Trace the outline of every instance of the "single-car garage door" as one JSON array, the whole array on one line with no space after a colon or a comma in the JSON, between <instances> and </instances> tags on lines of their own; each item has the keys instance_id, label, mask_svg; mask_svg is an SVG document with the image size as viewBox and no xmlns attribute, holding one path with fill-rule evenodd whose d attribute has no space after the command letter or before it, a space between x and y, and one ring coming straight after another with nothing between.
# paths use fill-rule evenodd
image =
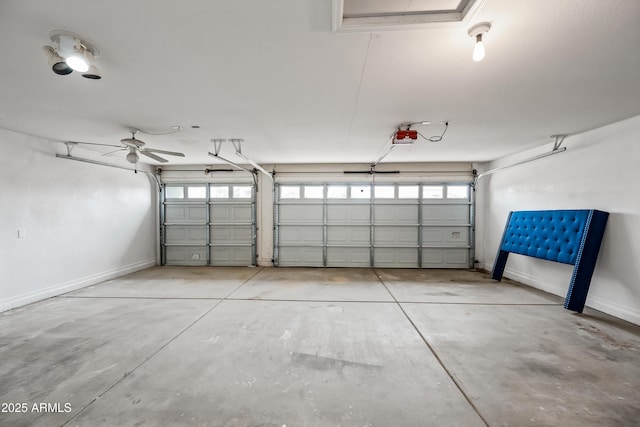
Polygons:
<instances>
[{"instance_id":1,"label":"single-car garage door","mask_svg":"<svg viewBox=\"0 0 640 427\"><path fill-rule=\"evenodd\" d=\"M256 223L255 186L251 183L216 184L212 183L185 184L172 184L163 185L161 213L162 230L161 237L163 265L194 265L239 266L256 265Z\"/></svg>"},{"instance_id":2,"label":"single-car garage door","mask_svg":"<svg viewBox=\"0 0 640 427\"><path fill-rule=\"evenodd\" d=\"M469 183L372 184L368 183L310 184L276 184L274 215L275 225L274 248L274 263L280 266L372 267L413 268L468 268L472 266L473 240L473 194Z\"/></svg>"}]
</instances>

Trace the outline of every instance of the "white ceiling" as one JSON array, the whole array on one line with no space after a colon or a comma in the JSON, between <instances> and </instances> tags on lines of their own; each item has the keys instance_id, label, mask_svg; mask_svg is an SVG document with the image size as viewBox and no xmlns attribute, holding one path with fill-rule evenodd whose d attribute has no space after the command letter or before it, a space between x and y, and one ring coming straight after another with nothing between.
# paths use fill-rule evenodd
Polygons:
<instances>
[{"instance_id":1,"label":"white ceiling","mask_svg":"<svg viewBox=\"0 0 640 427\"><path fill-rule=\"evenodd\" d=\"M0 127L52 139L117 144L131 126L157 132L182 124L184 131L167 136L139 135L150 147L185 152L186 158L170 158L172 164L213 164L211 138L244 138L243 152L259 163L373 162L386 147L392 132L401 122L429 120L436 124L419 129L427 136L441 133L443 119L451 123L442 143L423 142L395 148L384 161L485 161L550 141L551 134L573 134L640 114L640 1L630 0L486 0L477 14L463 23L425 29L371 32L333 33L331 0L183 0L179 1L147 0L0 0ZM97 63L104 78L96 82L77 75L59 76L52 73L41 50L53 29L69 30L88 38L103 51ZM471 60L473 41L467 34L468 27L480 21L491 21L492 29L484 38L488 56L478 64ZM232 157L232 145L227 145L220 154Z\"/></svg>"}]
</instances>

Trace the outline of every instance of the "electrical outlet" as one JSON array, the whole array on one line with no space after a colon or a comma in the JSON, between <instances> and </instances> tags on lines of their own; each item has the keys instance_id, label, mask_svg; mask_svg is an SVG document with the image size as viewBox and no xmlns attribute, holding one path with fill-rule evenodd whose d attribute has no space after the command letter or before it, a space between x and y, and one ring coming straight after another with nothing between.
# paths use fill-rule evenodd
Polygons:
<instances>
[{"instance_id":1,"label":"electrical outlet","mask_svg":"<svg viewBox=\"0 0 640 427\"><path fill-rule=\"evenodd\" d=\"M198 253L192 253L191 255L191 259L195 260L199 260L200 258L200 254Z\"/></svg>"},{"instance_id":2,"label":"electrical outlet","mask_svg":"<svg viewBox=\"0 0 640 427\"><path fill-rule=\"evenodd\" d=\"M21 228L20 227L17 231L17 238L21 239L22 238L26 238L26 230Z\"/></svg>"}]
</instances>

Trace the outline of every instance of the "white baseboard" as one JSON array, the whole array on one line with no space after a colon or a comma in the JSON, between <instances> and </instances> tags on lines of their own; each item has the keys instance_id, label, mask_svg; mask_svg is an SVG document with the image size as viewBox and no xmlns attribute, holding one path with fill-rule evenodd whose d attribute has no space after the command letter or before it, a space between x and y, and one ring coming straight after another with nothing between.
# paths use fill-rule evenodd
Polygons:
<instances>
[{"instance_id":1,"label":"white baseboard","mask_svg":"<svg viewBox=\"0 0 640 427\"><path fill-rule=\"evenodd\" d=\"M567 288L554 286L536 276L506 268L505 267L504 276L510 279L530 286L557 296L564 297L566 296ZM569 282L570 278L569 276L567 279L567 287Z\"/></svg>"},{"instance_id":2,"label":"white baseboard","mask_svg":"<svg viewBox=\"0 0 640 427\"><path fill-rule=\"evenodd\" d=\"M624 306L604 299L588 296L585 306L602 312L640 326L640 310ZM570 277L567 277L566 286L560 288L556 286L551 286L548 282L532 275L505 268L504 277L508 278L532 287L564 298L568 288ZM494 265L482 264L485 270L491 271Z\"/></svg>"},{"instance_id":3,"label":"white baseboard","mask_svg":"<svg viewBox=\"0 0 640 427\"><path fill-rule=\"evenodd\" d=\"M79 289L96 284L128 274L155 266L157 265L156 259L154 258L120 267L107 271L88 276L34 291L15 296L4 300L0 300L0 312L6 311L15 308L29 304Z\"/></svg>"},{"instance_id":4,"label":"white baseboard","mask_svg":"<svg viewBox=\"0 0 640 427\"><path fill-rule=\"evenodd\" d=\"M640 325L640 310L638 310L620 305L616 303L598 298L590 297L588 295L587 299L586 306L610 315L634 324L636 325Z\"/></svg>"}]
</instances>

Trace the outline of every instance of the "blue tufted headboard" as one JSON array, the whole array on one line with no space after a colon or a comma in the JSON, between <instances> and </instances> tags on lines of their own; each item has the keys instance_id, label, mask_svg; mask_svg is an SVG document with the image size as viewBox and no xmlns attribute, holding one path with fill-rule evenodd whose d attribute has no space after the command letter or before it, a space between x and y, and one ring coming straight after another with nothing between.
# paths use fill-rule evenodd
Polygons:
<instances>
[{"instance_id":1,"label":"blue tufted headboard","mask_svg":"<svg viewBox=\"0 0 640 427\"><path fill-rule=\"evenodd\" d=\"M510 213L507 222L491 277L496 280L501 280L509 253L515 253L575 266L565 301L565 308L582 313L609 213L596 210L548 210L546 211L518 211Z\"/></svg>"}]
</instances>

